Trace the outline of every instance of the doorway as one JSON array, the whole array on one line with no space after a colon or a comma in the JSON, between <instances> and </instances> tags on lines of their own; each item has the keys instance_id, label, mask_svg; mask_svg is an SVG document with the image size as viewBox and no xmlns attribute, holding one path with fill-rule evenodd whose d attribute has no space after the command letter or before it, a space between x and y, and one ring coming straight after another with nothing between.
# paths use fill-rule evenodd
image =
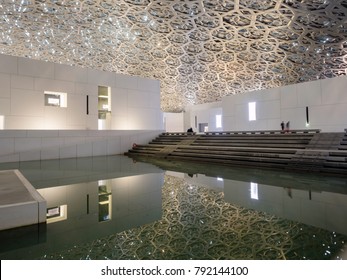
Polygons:
<instances>
[{"instance_id":1,"label":"doorway","mask_svg":"<svg viewBox=\"0 0 347 280\"><path fill-rule=\"evenodd\" d=\"M208 123L199 123L199 132L208 132Z\"/></svg>"}]
</instances>

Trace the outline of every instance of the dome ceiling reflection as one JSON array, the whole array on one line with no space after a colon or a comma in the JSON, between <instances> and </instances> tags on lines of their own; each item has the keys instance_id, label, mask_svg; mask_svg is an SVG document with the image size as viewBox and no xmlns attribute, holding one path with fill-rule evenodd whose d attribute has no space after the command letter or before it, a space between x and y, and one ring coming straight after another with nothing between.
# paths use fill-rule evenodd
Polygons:
<instances>
[{"instance_id":1,"label":"dome ceiling reflection","mask_svg":"<svg viewBox=\"0 0 347 280\"><path fill-rule=\"evenodd\" d=\"M161 107L164 112L180 112L188 105L220 101L223 96L308 81L335 77L347 74L347 0L212 0L95 0L0 0L0 53L108 71L157 79L161 80Z\"/></svg>"}]
</instances>

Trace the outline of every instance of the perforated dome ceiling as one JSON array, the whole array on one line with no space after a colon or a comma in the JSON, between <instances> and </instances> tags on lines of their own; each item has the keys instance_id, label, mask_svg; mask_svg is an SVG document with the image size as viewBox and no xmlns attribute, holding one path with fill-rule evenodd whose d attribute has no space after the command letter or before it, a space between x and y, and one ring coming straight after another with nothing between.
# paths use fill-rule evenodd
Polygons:
<instances>
[{"instance_id":1,"label":"perforated dome ceiling","mask_svg":"<svg viewBox=\"0 0 347 280\"><path fill-rule=\"evenodd\" d=\"M194 0L190 1L168 0L163 1L153 0L77 0L73 1L57 0L0 0L0 53L31 58L157 79L161 80L161 104L163 111L174 112L183 110L185 105L206 103L221 100L222 96L307 81L347 75L347 0L313 0L309 1L281 0Z\"/></svg>"}]
</instances>

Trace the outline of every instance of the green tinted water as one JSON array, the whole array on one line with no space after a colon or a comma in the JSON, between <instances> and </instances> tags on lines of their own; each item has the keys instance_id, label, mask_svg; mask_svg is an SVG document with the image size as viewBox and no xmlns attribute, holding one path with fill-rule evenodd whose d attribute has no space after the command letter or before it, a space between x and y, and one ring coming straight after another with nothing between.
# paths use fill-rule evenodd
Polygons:
<instances>
[{"instance_id":1,"label":"green tinted water","mask_svg":"<svg viewBox=\"0 0 347 280\"><path fill-rule=\"evenodd\" d=\"M221 172L221 166L215 169L224 174L226 178L205 176L199 165L200 174L189 164L185 168L190 175L176 171L186 165L185 163L173 163L177 168L172 172L165 172L161 169L146 163L135 162L125 157L109 157L105 158L84 159L67 162L28 163L18 167L49 202L49 206L64 206L67 214L54 222L48 223L39 234L35 228L30 234L36 237L21 244L3 246L0 255L1 259L272 259L345 259L345 249L347 221L343 207L347 207L347 199L344 178L320 179L331 182L326 186L316 183L317 189L312 189L316 182L310 177L295 176L296 180L301 179L304 183L295 188L295 184L287 187L289 174L269 171L277 182L282 175L285 187L272 185L264 181L268 171L241 169L225 170ZM1 240L10 244L13 238L8 235ZM20 230L14 230L15 235L21 236ZM252 181L239 179L246 178L248 173ZM323 189L331 187L331 192Z\"/></svg>"}]
</instances>

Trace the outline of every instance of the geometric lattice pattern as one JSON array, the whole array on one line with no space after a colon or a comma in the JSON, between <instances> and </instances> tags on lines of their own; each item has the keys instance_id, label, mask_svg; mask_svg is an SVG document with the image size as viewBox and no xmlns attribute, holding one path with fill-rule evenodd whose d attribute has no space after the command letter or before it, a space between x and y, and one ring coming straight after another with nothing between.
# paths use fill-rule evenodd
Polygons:
<instances>
[{"instance_id":1,"label":"geometric lattice pattern","mask_svg":"<svg viewBox=\"0 0 347 280\"><path fill-rule=\"evenodd\" d=\"M74 0L1 0L0 5L0 53L109 71L152 78L161 80L162 100L162 111L181 112L186 105L206 103L220 100L224 95L237 94L254 90L275 87L312 80L334 77L347 74L347 0L165 0Z\"/></svg>"},{"instance_id":2,"label":"geometric lattice pattern","mask_svg":"<svg viewBox=\"0 0 347 280\"><path fill-rule=\"evenodd\" d=\"M42 256L42 259L271 259L340 259L339 253L347 240L347 236L341 235L296 222L281 219L274 216L229 204L223 200L223 193L214 191L201 186L189 184L182 179L165 175L165 182L163 188L163 215L161 220L133 229L118 233L84 244L53 254Z\"/></svg>"}]
</instances>

